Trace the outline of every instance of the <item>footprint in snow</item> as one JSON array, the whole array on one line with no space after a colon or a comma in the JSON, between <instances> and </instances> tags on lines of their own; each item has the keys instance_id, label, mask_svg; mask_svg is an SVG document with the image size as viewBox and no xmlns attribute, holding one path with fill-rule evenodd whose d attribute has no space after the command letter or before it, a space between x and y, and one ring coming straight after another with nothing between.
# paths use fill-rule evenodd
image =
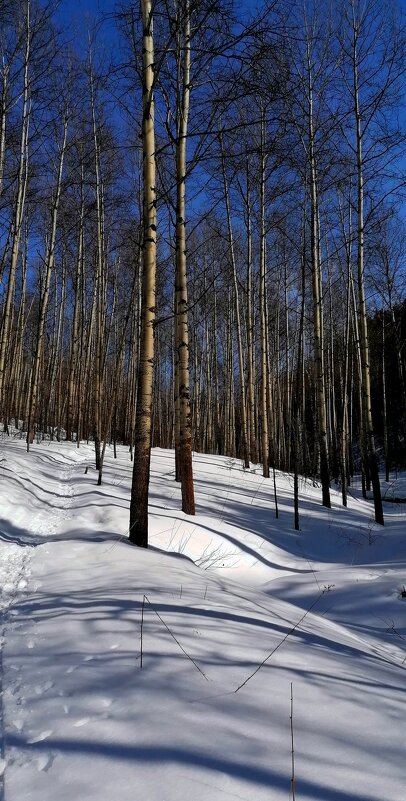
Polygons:
<instances>
[{"instance_id":1,"label":"footprint in snow","mask_svg":"<svg viewBox=\"0 0 406 801\"><path fill-rule=\"evenodd\" d=\"M19 695L21 688L21 684L16 684L10 686L3 691L6 698L11 698L17 695Z\"/></svg>"}]
</instances>

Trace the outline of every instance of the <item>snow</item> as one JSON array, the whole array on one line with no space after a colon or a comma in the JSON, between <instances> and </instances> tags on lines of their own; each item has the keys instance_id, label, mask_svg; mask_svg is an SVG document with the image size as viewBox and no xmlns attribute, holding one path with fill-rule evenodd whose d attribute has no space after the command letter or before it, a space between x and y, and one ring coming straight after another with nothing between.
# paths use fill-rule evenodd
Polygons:
<instances>
[{"instance_id":1,"label":"snow","mask_svg":"<svg viewBox=\"0 0 406 801\"><path fill-rule=\"evenodd\" d=\"M386 528L374 525L370 501L363 500L358 486L352 487L348 510L342 508L339 492L332 490L332 510L320 507L320 489L303 479L300 485L300 533L293 530L292 477L277 473L279 519L275 518L272 481L263 480L259 466L245 472L236 459L194 454L197 513L192 519L180 512L180 490L174 479L174 453L162 450L153 451L150 502L150 550L131 548L126 539L132 466L127 449L119 447L116 461L108 448L103 486L97 488L92 446L44 441L26 454L23 440L3 438L0 444L0 592L2 657L0 664L0 800L5 801L112 801L232 801L281 801L289 798L291 775L290 693L292 683L296 799L315 801L405 801L406 795L405 738L406 600L400 596L406 580L406 505L391 501L405 495L406 481L403 475L384 485ZM141 614L144 602L142 669L140 657Z\"/></svg>"}]
</instances>

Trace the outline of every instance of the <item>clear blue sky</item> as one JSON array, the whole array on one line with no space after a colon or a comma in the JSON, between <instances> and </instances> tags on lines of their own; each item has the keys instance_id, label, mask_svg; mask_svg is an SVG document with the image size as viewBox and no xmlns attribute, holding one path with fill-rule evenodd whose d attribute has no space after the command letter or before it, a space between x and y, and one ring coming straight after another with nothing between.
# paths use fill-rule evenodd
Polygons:
<instances>
[{"instance_id":1,"label":"clear blue sky","mask_svg":"<svg viewBox=\"0 0 406 801\"><path fill-rule=\"evenodd\" d=\"M117 5L117 0L60 0L59 6L55 16L56 21L59 27L63 29L64 37L74 43L76 49L80 51L81 46L86 49L87 47L88 31L93 29L96 22L100 22L104 16L112 13ZM113 21L104 21L102 26L98 31L98 38L99 44L105 42L109 48L116 38L116 29Z\"/></svg>"},{"instance_id":2,"label":"clear blue sky","mask_svg":"<svg viewBox=\"0 0 406 801\"><path fill-rule=\"evenodd\" d=\"M87 39L87 34L88 28L92 28L95 22L105 14L112 13L116 4L116 0L60 0L59 6L55 16L58 24L64 29L68 37L80 41L83 34Z\"/></svg>"},{"instance_id":3,"label":"clear blue sky","mask_svg":"<svg viewBox=\"0 0 406 801\"><path fill-rule=\"evenodd\" d=\"M61 0L58 13L58 16L64 20L65 22L74 18L82 22L86 15L95 16L100 12L108 12L113 10L114 4L114 0Z\"/></svg>"}]
</instances>

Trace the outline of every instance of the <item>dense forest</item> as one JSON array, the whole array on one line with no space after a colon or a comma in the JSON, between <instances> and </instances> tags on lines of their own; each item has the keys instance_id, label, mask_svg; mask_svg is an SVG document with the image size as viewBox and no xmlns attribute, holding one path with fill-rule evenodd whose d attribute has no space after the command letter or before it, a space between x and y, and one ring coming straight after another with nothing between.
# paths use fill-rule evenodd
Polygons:
<instances>
[{"instance_id":1,"label":"dense forest","mask_svg":"<svg viewBox=\"0 0 406 801\"><path fill-rule=\"evenodd\" d=\"M96 470L101 484L105 444L122 442L130 448L134 464L130 539L146 546L150 446L175 447L177 479L181 481L183 511L194 514L192 450L240 457L248 464L261 462L265 478L276 468L320 481L322 504L330 506L330 482L341 484L343 504L354 472L361 473L365 498L372 488L377 523L384 523L378 472L406 466L406 234L404 222L404 131L402 127L405 51L404 24L400 7L388 0L335 0L330 6L309 2L232 5L228 0L163 0L117 3L112 13L91 22L81 37L74 37L53 3L37 0L1 0L0 9L0 276L1 280L0 413L5 432L27 437L27 450L41 437L94 442Z\"/></svg>"}]
</instances>

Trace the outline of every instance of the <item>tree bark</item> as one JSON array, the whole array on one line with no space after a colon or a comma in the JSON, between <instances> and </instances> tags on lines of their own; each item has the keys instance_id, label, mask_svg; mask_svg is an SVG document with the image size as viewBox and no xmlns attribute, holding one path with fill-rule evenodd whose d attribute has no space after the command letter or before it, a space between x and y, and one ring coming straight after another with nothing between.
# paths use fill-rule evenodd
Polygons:
<instances>
[{"instance_id":1,"label":"tree bark","mask_svg":"<svg viewBox=\"0 0 406 801\"><path fill-rule=\"evenodd\" d=\"M186 149L190 100L191 27L189 0L184 0L180 16L182 27L181 33L182 55L180 66L181 84L178 88L177 122L176 161L177 187L176 218L176 266L175 289L176 329L176 350L178 374L179 422L179 466L182 500L182 512L194 516L195 510L192 459L192 445L189 366L189 350L187 278L186 239Z\"/></svg>"},{"instance_id":2,"label":"tree bark","mask_svg":"<svg viewBox=\"0 0 406 801\"><path fill-rule=\"evenodd\" d=\"M133 471L130 510L129 541L140 547L148 547L148 497L150 469L152 422L154 355L154 327L156 312L155 303L156 259L156 204L155 159L154 104L154 53L152 4L151 0L141 0L142 23L143 27L142 66L143 111L142 126L143 166L143 269L142 284L140 357L138 379Z\"/></svg>"},{"instance_id":3,"label":"tree bark","mask_svg":"<svg viewBox=\"0 0 406 801\"><path fill-rule=\"evenodd\" d=\"M265 174L266 164L265 141L265 111L261 109L261 131L260 174L259 178L260 184L260 265L259 288L260 332L261 374L261 455L263 466L263 476L269 479L269 447L267 390L268 384L267 345L266 304L266 266L265 262L266 250L265 217Z\"/></svg>"}]
</instances>

